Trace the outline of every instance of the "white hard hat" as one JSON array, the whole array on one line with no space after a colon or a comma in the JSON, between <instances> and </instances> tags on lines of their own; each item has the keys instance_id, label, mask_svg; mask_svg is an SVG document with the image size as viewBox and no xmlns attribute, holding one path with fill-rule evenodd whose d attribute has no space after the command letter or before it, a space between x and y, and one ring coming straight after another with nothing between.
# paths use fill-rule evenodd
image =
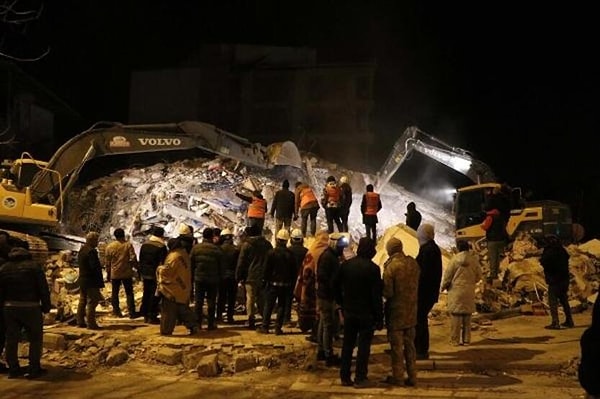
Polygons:
<instances>
[{"instance_id":1,"label":"white hard hat","mask_svg":"<svg viewBox=\"0 0 600 399\"><path fill-rule=\"evenodd\" d=\"M290 237L289 233L287 229L280 229L277 233L276 238L277 240L288 241Z\"/></svg>"},{"instance_id":2,"label":"white hard hat","mask_svg":"<svg viewBox=\"0 0 600 399\"><path fill-rule=\"evenodd\" d=\"M303 239L303 235L301 230L297 228L291 232L291 239L294 240L294 241Z\"/></svg>"},{"instance_id":3,"label":"white hard hat","mask_svg":"<svg viewBox=\"0 0 600 399\"><path fill-rule=\"evenodd\" d=\"M221 236L233 235L232 231L228 228L226 228L222 231L220 232Z\"/></svg>"},{"instance_id":4,"label":"white hard hat","mask_svg":"<svg viewBox=\"0 0 600 399\"><path fill-rule=\"evenodd\" d=\"M341 183L348 183L348 177L344 175L342 177L341 175L340 182Z\"/></svg>"}]
</instances>

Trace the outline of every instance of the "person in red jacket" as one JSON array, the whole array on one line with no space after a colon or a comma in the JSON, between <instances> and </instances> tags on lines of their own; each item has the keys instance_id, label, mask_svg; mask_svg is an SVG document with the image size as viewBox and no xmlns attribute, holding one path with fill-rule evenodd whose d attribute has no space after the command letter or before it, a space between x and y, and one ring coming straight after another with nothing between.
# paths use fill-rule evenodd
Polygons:
<instances>
[{"instance_id":1,"label":"person in red jacket","mask_svg":"<svg viewBox=\"0 0 600 399\"><path fill-rule=\"evenodd\" d=\"M368 184L366 187L366 192L363 196L361 204L361 212L363 216L363 223L366 228L366 236L376 242L377 234L376 226L378 222L377 214L382 209L382 205L379 194L374 192L374 188L372 184Z\"/></svg>"}]
</instances>

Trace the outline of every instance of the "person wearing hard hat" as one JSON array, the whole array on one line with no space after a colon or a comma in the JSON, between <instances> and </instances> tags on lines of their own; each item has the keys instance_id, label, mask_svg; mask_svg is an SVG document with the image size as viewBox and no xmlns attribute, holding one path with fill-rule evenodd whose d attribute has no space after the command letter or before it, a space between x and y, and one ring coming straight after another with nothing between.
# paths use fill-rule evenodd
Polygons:
<instances>
[{"instance_id":1,"label":"person wearing hard hat","mask_svg":"<svg viewBox=\"0 0 600 399\"><path fill-rule=\"evenodd\" d=\"M351 206L352 202L352 189L348 181L348 177L344 175L340 179L341 200L340 201L339 215L340 215L342 226L342 232L349 232L348 224L348 220Z\"/></svg>"},{"instance_id":2,"label":"person wearing hard hat","mask_svg":"<svg viewBox=\"0 0 600 399\"><path fill-rule=\"evenodd\" d=\"M267 202L264 198L260 190L254 190L251 197L243 194L237 193L236 194L237 197L249 203L247 211L248 227L256 225L260 229L261 233L264 227L265 217L268 210L267 206Z\"/></svg>"},{"instance_id":3,"label":"person wearing hard hat","mask_svg":"<svg viewBox=\"0 0 600 399\"><path fill-rule=\"evenodd\" d=\"M315 236L317 226L316 221L317 213L319 209L319 204L316 196L313 190L307 183L297 182L295 186L295 214L294 221L300 213L301 221L301 230L304 237L307 235L307 227L309 217L311 222L310 233L311 236Z\"/></svg>"},{"instance_id":4,"label":"person wearing hard hat","mask_svg":"<svg viewBox=\"0 0 600 399\"><path fill-rule=\"evenodd\" d=\"M275 248L269 251L267 255L263 279L265 286L265 302L262 325L257 331L261 333L269 333L271 314L277 302L277 316L275 330L275 334L279 335L283 334L283 323L290 290L296 279L296 266L294 256L287 246L290 235L286 229L280 229L276 236L276 244Z\"/></svg>"},{"instance_id":5,"label":"person wearing hard hat","mask_svg":"<svg viewBox=\"0 0 600 399\"><path fill-rule=\"evenodd\" d=\"M235 277L235 272L240 251L239 247L234 244L232 232L228 227L221 232L222 245L221 245L222 253L223 273L219 289L217 308L217 322L222 316L226 312L226 324L234 324L234 315L237 292L237 283Z\"/></svg>"},{"instance_id":6,"label":"person wearing hard hat","mask_svg":"<svg viewBox=\"0 0 600 399\"><path fill-rule=\"evenodd\" d=\"M361 212L363 216L363 223L366 229L366 237L370 238L377 242L377 231L376 226L378 222L377 214L382 209L382 205L379 194L374 192L373 184L368 184L366 187L366 192L363 196L361 204Z\"/></svg>"},{"instance_id":7,"label":"person wearing hard hat","mask_svg":"<svg viewBox=\"0 0 600 399\"><path fill-rule=\"evenodd\" d=\"M294 256L296 269L296 273L297 279L301 279L301 272L304 258L309 249L304 246L304 240L301 229L296 228L292 232L290 238L290 244L289 248ZM287 323L291 322L291 313L294 296L295 285L290 288L290 294L285 314L285 322ZM297 298L298 301L301 298Z\"/></svg>"}]
</instances>

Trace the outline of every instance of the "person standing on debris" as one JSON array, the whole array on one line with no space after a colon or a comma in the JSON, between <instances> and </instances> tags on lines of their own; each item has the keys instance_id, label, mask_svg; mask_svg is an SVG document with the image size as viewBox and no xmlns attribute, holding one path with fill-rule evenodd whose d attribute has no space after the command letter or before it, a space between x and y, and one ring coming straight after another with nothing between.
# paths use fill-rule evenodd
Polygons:
<instances>
[{"instance_id":1,"label":"person standing on debris","mask_svg":"<svg viewBox=\"0 0 600 399\"><path fill-rule=\"evenodd\" d=\"M164 240L164 228L156 226L152 229L152 234L142 245L140 249L139 260L139 273L143 283L143 295L139 313L144 316L145 323L155 324L159 324L158 315L158 299L155 295L157 287L156 276L156 271L159 265L163 264L167 255L167 249Z\"/></svg>"},{"instance_id":2,"label":"person standing on debris","mask_svg":"<svg viewBox=\"0 0 600 399\"><path fill-rule=\"evenodd\" d=\"M317 263L316 274L317 307L319 316L319 322L317 339L318 345L317 360L325 360L327 368L339 364L340 358L334 354L333 347L333 340L335 333L335 323L336 313L334 293L332 284L334 277L338 271L344 248L348 246L347 238L342 233L331 233L329 237L328 247L319 258Z\"/></svg>"},{"instance_id":3,"label":"person standing on debris","mask_svg":"<svg viewBox=\"0 0 600 399\"><path fill-rule=\"evenodd\" d=\"M361 212L363 216L363 223L366 229L366 237L373 239L376 243L377 239L377 231L376 226L378 222L377 214L382 209L382 205L379 194L374 192L374 188L372 184L368 184L366 187L366 192L363 196L361 204Z\"/></svg>"},{"instance_id":4,"label":"person standing on debris","mask_svg":"<svg viewBox=\"0 0 600 399\"><path fill-rule=\"evenodd\" d=\"M190 254L193 246L197 243L193 233L193 228L189 225L184 223L180 223L178 227L178 237L181 241L181 245L183 245L187 253ZM191 275L190 287L191 285L190 297L190 301L194 301L194 289L193 272Z\"/></svg>"},{"instance_id":5,"label":"person standing on debris","mask_svg":"<svg viewBox=\"0 0 600 399\"><path fill-rule=\"evenodd\" d=\"M173 332L178 321L185 325L189 330L190 335L196 335L199 331L198 322L194 313L189 306L192 278L190 257L185 248L183 240L179 238L170 238L167 244L169 252L165 260L164 265L160 265L157 270L157 278L158 292L161 298L160 335L171 335Z\"/></svg>"},{"instance_id":6,"label":"person standing on debris","mask_svg":"<svg viewBox=\"0 0 600 399\"><path fill-rule=\"evenodd\" d=\"M364 237L359 240L357 251L357 256L343 263L334 277L332 285L334 294L343 323L343 341L341 359L340 376L342 385L349 386L353 384L351 378L351 365L354 348L358 345L356 360L356 368L354 384L357 388L363 386L367 380L371 344L375 329L381 330L383 325L382 283L379 266L371 261L376 252L374 240Z\"/></svg>"},{"instance_id":7,"label":"person standing on debris","mask_svg":"<svg viewBox=\"0 0 600 399\"><path fill-rule=\"evenodd\" d=\"M498 278L500 261L508 241L508 235L506 229L506 223L505 219L497 208L493 208L486 211L486 216L481 226L485 230L487 243L489 265L490 269L488 277L488 283L491 283Z\"/></svg>"},{"instance_id":8,"label":"person standing on debris","mask_svg":"<svg viewBox=\"0 0 600 399\"><path fill-rule=\"evenodd\" d=\"M273 247L271 243L265 239L258 225L254 225L249 228L249 236L246 241L242 244L236 270L236 280L244 285L246 292L246 310L248 317L248 329L255 329L256 325L256 313L263 314L264 299L263 279L267 254Z\"/></svg>"},{"instance_id":9,"label":"person standing on debris","mask_svg":"<svg viewBox=\"0 0 600 399\"><path fill-rule=\"evenodd\" d=\"M307 230L308 220L310 219L311 224L310 231L310 236L315 236L317 225L316 223L317 213L319 209L319 204L317 198L312 189L308 184L300 182L296 182L295 189L295 218L297 218L299 214L301 218L301 228L303 236L307 237Z\"/></svg>"},{"instance_id":10,"label":"person standing on debris","mask_svg":"<svg viewBox=\"0 0 600 399\"><path fill-rule=\"evenodd\" d=\"M393 237L386 242L386 250L389 257L384 265L383 280L383 295L385 299L385 316L388 339L391 347L391 355L392 375L387 377L385 382L394 385L403 385L412 386L416 385L416 368L415 327L417 323L417 313L418 293L420 270L417 261L404 253L402 241ZM408 378L404 379L405 370Z\"/></svg>"},{"instance_id":11,"label":"person standing on debris","mask_svg":"<svg viewBox=\"0 0 600 399\"><path fill-rule=\"evenodd\" d=\"M275 217L275 231L278 232L283 226L289 231L291 227L291 224L295 209L295 195L289 189L289 182L287 179L282 182L282 188L276 192L272 204L270 213L271 217Z\"/></svg>"},{"instance_id":12,"label":"person standing on debris","mask_svg":"<svg viewBox=\"0 0 600 399\"><path fill-rule=\"evenodd\" d=\"M545 327L548 329L560 329L561 327L573 328L574 326L571 309L569 303L568 293L570 281L569 264L569 255L556 235L547 235L545 238L545 245L540 259L540 263L544 270L545 280L548 286L548 299L551 318L551 324ZM559 301L563 309L565 316L565 323L560 324L558 312L558 307Z\"/></svg>"},{"instance_id":13,"label":"person standing on debris","mask_svg":"<svg viewBox=\"0 0 600 399\"><path fill-rule=\"evenodd\" d=\"M339 232L342 232L342 223L340 215L340 209L342 193L340 188L338 186L334 176L328 176L326 180L326 184L324 188L321 203L322 206L325 210L328 229L328 233L330 234L334 232L334 222Z\"/></svg>"},{"instance_id":14,"label":"person standing on debris","mask_svg":"<svg viewBox=\"0 0 600 399\"><path fill-rule=\"evenodd\" d=\"M207 306L207 326L208 330L213 330L217 328L215 320L216 314L216 301L218 290L223 274L223 253L220 247L214 243L214 236L213 229L208 227L203 230L203 238L202 242L195 245L192 250L191 257L192 272L194 277L195 307L198 323L201 329L202 324L204 299L206 298Z\"/></svg>"},{"instance_id":15,"label":"person standing on debris","mask_svg":"<svg viewBox=\"0 0 600 399\"><path fill-rule=\"evenodd\" d=\"M407 212L405 213L406 219L405 224L409 227L416 231L420 225L422 218L421 213L416 209L416 205L414 202L410 202L406 208Z\"/></svg>"},{"instance_id":16,"label":"person standing on debris","mask_svg":"<svg viewBox=\"0 0 600 399\"><path fill-rule=\"evenodd\" d=\"M585 330L580 339L580 347L581 351L580 362L578 368L578 379L582 388L587 392L587 399L593 399L600 398L600 379L597 377L600 376L600 301L597 296L593 307L591 325Z\"/></svg>"},{"instance_id":17,"label":"person standing on debris","mask_svg":"<svg viewBox=\"0 0 600 399\"><path fill-rule=\"evenodd\" d=\"M292 252L286 247L289 239L289 233L287 229L280 229L276 236L276 244L275 248L269 251L267 255L263 279L265 286L265 301L262 326L257 331L260 333L269 333L271 315L277 303L277 315L275 329L275 335L282 335L285 312L288 306L289 294L290 290L296 279L296 261Z\"/></svg>"},{"instance_id":18,"label":"person standing on debris","mask_svg":"<svg viewBox=\"0 0 600 399\"><path fill-rule=\"evenodd\" d=\"M256 226L260 229L261 235L264 228L265 216L268 210L267 206L267 202L264 198L260 190L254 190L251 197L243 194L237 193L236 194L237 197L249 203L247 212L248 222L248 227Z\"/></svg>"},{"instance_id":19,"label":"person standing on debris","mask_svg":"<svg viewBox=\"0 0 600 399\"><path fill-rule=\"evenodd\" d=\"M342 232L349 232L348 224L348 220L351 206L353 198L352 195L352 189L348 181L348 177L344 175L340 179L341 198L339 211L342 225Z\"/></svg>"},{"instance_id":20,"label":"person standing on debris","mask_svg":"<svg viewBox=\"0 0 600 399\"><path fill-rule=\"evenodd\" d=\"M116 228L113 233L115 240L108 244L105 250L105 265L107 272L107 282L110 281L112 285L112 291L111 302L114 316L123 317L120 307L119 298L119 293L121 285L124 287L129 316L130 320L138 317L135 307L133 288L133 283L134 269L137 269L138 263L133 246L125 237L125 231L121 228Z\"/></svg>"},{"instance_id":21,"label":"person standing on debris","mask_svg":"<svg viewBox=\"0 0 600 399\"><path fill-rule=\"evenodd\" d=\"M77 310L77 323L79 327L92 329L95 330L100 329L96 321L96 307L103 298L100 291L104 286L104 282L102 274L102 268L99 258L97 248L99 240L99 235L95 232L89 232L86 236L86 242L80 249L78 253L78 260L80 295Z\"/></svg>"},{"instance_id":22,"label":"person standing on debris","mask_svg":"<svg viewBox=\"0 0 600 399\"><path fill-rule=\"evenodd\" d=\"M471 316L475 310L475 291L476 285L481 279L481 268L478 255L470 251L469 243L465 241L458 241L457 246L458 252L451 258L444 274L441 286L441 290L447 290L447 307L451 317L450 342L451 346L465 345L469 345L471 338Z\"/></svg>"},{"instance_id":23,"label":"person standing on debris","mask_svg":"<svg viewBox=\"0 0 600 399\"><path fill-rule=\"evenodd\" d=\"M291 323L291 317L292 307L295 296L294 294L296 281L300 278L301 278L302 266L308 249L304 245L304 239L301 230L296 228L292 232L290 238L290 244L289 248L294 257L296 270L295 271L296 280L289 289L289 297L285 313L285 323ZM298 303L299 301L299 295L298 297Z\"/></svg>"},{"instance_id":24,"label":"person standing on debris","mask_svg":"<svg viewBox=\"0 0 600 399\"><path fill-rule=\"evenodd\" d=\"M420 246L416 260L420 269L418 289L417 320L415 340L415 346L418 360L429 359L429 335L428 316L433 307L438 300L442 275L442 265L441 250L434 240L435 234L433 225L429 224L422 224L417 231L417 236Z\"/></svg>"},{"instance_id":25,"label":"person standing on debris","mask_svg":"<svg viewBox=\"0 0 600 399\"><path fill-rule=\"evenodd\" d=\"M3 305L3 315L6 326L6 358L8 365L8 378L16 378L24 374L19 364L18 355L18 345L21 335L21 330L25 330L29 343L29 365L28 378L36 378L41 376L45 370L41 368L41 361L43 338L43 314L50 313L51 307L49 288L42 265L33 260L27 244L13 247L8 254L8 260L0 268L0 301Z\"/></svg>"},{"instance_id":26,"label":"person standing on debris","mask_svg":"<svg viewBox=\"0 0 600 399\"><path fill-rule=\"evenodd\" d=\"M231 230L227 228L221 232L222 243L221 248L223 254L222 259L223 272L218 294L217 311L217 321L221 321L223 313L226 313L226 321L229 325L234 323L234 316L237 292L237 282L235 277L235 273L239 256L240 250L233 242L233 234Z\"/></svg>"}]
</instances>

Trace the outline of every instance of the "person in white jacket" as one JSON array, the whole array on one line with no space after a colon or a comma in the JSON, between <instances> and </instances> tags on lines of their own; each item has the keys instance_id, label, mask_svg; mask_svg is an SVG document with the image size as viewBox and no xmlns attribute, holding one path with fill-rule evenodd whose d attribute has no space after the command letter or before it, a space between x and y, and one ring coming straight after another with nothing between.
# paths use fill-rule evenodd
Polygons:
<instances>
[{"instance_id":1,"label":"person in white jacket","mask_svg":"<svg viewBox=\"0 0 600 399\"><path fill-rule=\"evenodd\" d=\"M469 345L471 338L471 316L475 309L475 287L482 277L481 268L478 255L472 252L467 242L458 242L457 245L458 252L451 259L445 271L441 286L442 291L446 289L448 293L447 302L448 311L451 315L451 324L450 343L455 346L462 345Z\"/></svg>"}]
</instances>

